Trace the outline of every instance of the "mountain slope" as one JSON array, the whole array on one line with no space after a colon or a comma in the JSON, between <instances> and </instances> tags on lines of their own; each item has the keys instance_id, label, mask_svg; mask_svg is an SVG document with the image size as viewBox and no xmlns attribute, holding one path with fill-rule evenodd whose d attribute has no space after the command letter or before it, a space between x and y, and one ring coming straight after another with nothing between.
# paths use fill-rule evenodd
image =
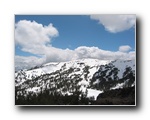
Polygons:
<instances>
[{"instance_id":1,"label":"mountain slope","mask_svg":"<svg viewBox=\"0 0 150 120\"><path fill-rule=\"evenodd\" d=\"M110 63L105 65L101 65L98 71L94 74L92 79L90 83L91 88L94 88L100 90L104 90L102 91L107 90L114 89L126 87L130 87L135 85L135 62L132 60L125 60L127 61L120 60L116 60L111 62Z\"/></svg>"},{"instance_id":2,"label":"mountain slope","mask_svg":"<svg viewBox=\"0 0 150 120\"><path fill-rule=\"evenodd\" d=\"M18 99L20 95L21 96L35 95L39 95L41 92L48 91L47 94L57 94L65 96L68 95L74 95L78 94L81 98L81 96L87 97L91 99L96 100L97 96L104 91L112 89L127 87L134 86L135 82L135 64L133 60L128 61L120 60L112 61L108 60L86 59L80 59L82 60L77 60L66 62L55 63L55 62L42 65L43 66L33 68L29 70L22 70L15 73L15 83L16 99Z\"/></svg>"}]
</instances>

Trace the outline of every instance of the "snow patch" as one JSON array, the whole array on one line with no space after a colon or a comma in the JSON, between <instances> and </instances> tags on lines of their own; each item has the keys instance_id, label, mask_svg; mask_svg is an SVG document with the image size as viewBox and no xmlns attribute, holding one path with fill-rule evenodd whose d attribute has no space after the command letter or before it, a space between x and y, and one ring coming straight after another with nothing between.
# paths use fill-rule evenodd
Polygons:
<instances>
[{"instance_id":1,"label":"snow patch","mask_svg":"<svg viewBox=\"0 0 150 120\"><path fill-rule=\"evenodd\" d=\"M87 97L90 98L90 97L94 97L94 100L96 100L98 95L104 91L102 91L91 89L87 89L88 92Z\"/></svg>"},{"instance_id":2,"label":"snow patch","mask_svg":"<svg viewBox=\"0 0 150 120\"><path fill-rule=\"evenodd\" d=\"M121 84L118 84L114 87L110 88L110 90L115 89L123 88L124 83L119 83Z\"/></svg>"}]
</instances>

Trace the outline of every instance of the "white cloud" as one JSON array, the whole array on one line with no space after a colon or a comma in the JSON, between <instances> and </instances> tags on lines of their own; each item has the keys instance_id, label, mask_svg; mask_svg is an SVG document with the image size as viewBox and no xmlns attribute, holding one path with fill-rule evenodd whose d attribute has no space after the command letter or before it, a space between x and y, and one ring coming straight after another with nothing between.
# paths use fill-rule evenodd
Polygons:
<instances>
[{"instance_id":1,"label":"white cloud","mask_svg":"<svg viewBox=\"0 0 150 120\"><path fill-rule=\"evenodd\" d=\"M78 59L85 58L92 58L106 60L122 59L131 59L130 55L129 53L125 53L120 51L114 52L100 49L97 47L92 47L80 46L82 47L77 47L79 48L75 49L75 53ZM133 52L132 57L132 59L134 59L133 56L135 55Z\"/></svg>"},{"instance_id":2,"label":"white cloud","mask_svg":"<svg viewBox=\"0 0 150 120\"><path fill-rule=\"evenodd\" d=\"M24 69L28 69L32 67L36 67L35 66L43 64L45 62L45 58L44 57L40 58L33 56L24 57L26 56L20 56L16 55L15 58L15 70Z\"/></svg>"},{"instance_id":3,"label":"white cloud","mask_svg":"<svg viewBox=\"0 0 150 120\"><path fill-rule=\"evenodd\" d=\"M123 45L125 46L120 46L119 49L119 51L123 52L127 52L132 49L131 48L129 45Z\"/></svg>"},{"instance_id":4,"label":"white cloud","mask_svg":"<svg viewBox=\"0 0 150 120\"><path fill-rule=\"evenodd\" d=\"M31 56L31 57L16 56L15 59L16 69L27 68L29 68L49 62L55 62L68 61L78 59L87 58L91 58L105 60L125 59L129 60L130 59L135 59L135 51L129 52L130 53L118 51L116 52L108 51L100 49L97 47L91 47L81 46L73 50L65 49L65 50L57 48L51 47L50 47L46 49L50 51L45 51L45 56L44 56L41 58Z\"/></svg>"},{"instance_id":5,"label":"white cloud","mask_svg":"<svg viewBox=\"0 0 150 120\"><path fill-rule=\"evenodd\" d=\"M54 37L58 36L58 31L51 23L47 26L43 26L43 25L38 23L34 21L33 22L25 20L23 20L19 21L19 22L15 24L15 41L16 45L20 45L21 46L23 51L28 52L35 54L44 54L43 52L44 48L45 50L46 44L51 42L51 38Z\"/></svg>"},{"instance_id":6,"label":"white cloud","mask_svg":"<svg viewBox=\"0 0 150 120\"><path fill-rule=\"evenodd\" d=\"M88 58L92 58L104 60L124 59L135 59L135 52L133 51L128 53L127 51L130 49L130 46L121 46L117 52L108 51L100 49L97 47L91 47L81 46L73 50L68 49L62 49L53 47L50 43L52 37L58 36L58 32L56 28L51 24L50 24L47 26L43 26L43 25L33 21L33 22L25 20L21 21L19 21L15 26L15 39L16 45L18 45L20 46L22 51L25 51L34 54L38 56L42 56L39 58L40 57L31 56L27 57L23 56L15 56L15 66L16 70L26 68L28 69L29 68L49 62L55 62L68 61L77 59Z\"/></svg>"},{"instance_id":7,"label":"white cloud","mask_svg":"<svg viewBox=\"0 0 150 120\"><path fill-rule=\"evenodd\" d=\"M74 51L69 49L64 49L56 48L51 46L46 48L48 49L45 51L46 58L46 62L56 62L65 61L72 60L74 56Z\"/></svg>"},{"instance_id":8,"label":"white cloud","mask_svg":"<svg viewBox=\"0 0 150 120\"><path fill-rule=\"evenodd\" d=\"M135 51L130 51L129 54L129 59L135 59L135 55L136 55Z\"/></svg>"},{"instance_id":9,"label":"white cloud","mask_svg":"<svg viewBox=\"0 0 150 120\"><path fill-rule=\"evenodd\" d=\"M136 16L134 15L91 15L90 18L96 20L98 20L100 24L102 24L105 28L106 30L110 32L115 33L127 30L131 28L135 25L136 20Z\"/></svg>"}]
</instances>

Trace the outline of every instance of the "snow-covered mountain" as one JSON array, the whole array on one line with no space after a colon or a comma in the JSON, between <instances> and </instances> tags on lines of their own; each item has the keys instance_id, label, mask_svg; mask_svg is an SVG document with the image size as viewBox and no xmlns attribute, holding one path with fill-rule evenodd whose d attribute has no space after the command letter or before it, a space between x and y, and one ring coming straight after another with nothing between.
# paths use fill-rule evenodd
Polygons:
<instances>
[{"instance_id":1,"label":"snow-covered mountain","mask_svg":"<svg viewBox=\"0 0 150 120\"><path fill-rule=\"evenodd\" d=\"M108 90L120 88L127 87L131 87L135 85L135 61L133 60L114 60L116 61L111 61L109 64L101 65L98 71L94 73L92 80L91 79L90 84L91 88L95 88L99 90Z\"/></svg>"},{"instance_id":2,"label":"snow-covered mountain","mask_svg":"<svg viewBox=\"0 0 150 120\"><path fill-rule=\"evenodd\" d=\"M43 91L45 90L49 91L49 94L56 93L58 93L62 95L71 95L78 92L81 95L79 96L83 95L89 98L97 99L96 98L97 96L104 91L114 89L125 87L134 86L135 82L135 61L133 60L118 60L112 61L108 60L88 59L80 59L82 60L77 60L65 62L52 62L42 65L43 66L33 68L29 70L21 70L15 73L15 82L16 100L19 95L23 95L26 96L29 94L38 94Z\"/></svg>"}]
</instances>

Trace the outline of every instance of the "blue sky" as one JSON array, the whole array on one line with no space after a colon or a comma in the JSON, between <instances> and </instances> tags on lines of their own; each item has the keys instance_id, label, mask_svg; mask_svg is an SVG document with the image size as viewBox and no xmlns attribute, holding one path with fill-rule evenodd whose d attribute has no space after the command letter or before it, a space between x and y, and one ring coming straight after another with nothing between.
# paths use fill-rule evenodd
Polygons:
<instances>
[{"instance_id":1,"label":"blue sky","mask_svg":"<svg viewBox=\"0 0 150 120\"><path fill-rule=\"evenodd\" d=\"M117 51L119 46L124 45L128 45L134 48L135 44L135 33L134 28L121 32L117 33L111 33L105 30L105 29L102 25L98 25L98 22L94 20L91 20L89 16L73 15L41 15L43 16L35 15L17 15L15 18L15 22L17 22L21 20L26 20L35 21L44 25L48 25L49 23L53 23L54 26L58 29L59 33L59 37L54 38L52 41L52 46L64 49L69 47L70 49L74 49L78 47L79 46L96 46L102 49L114 51ZM18 48L16 52L19 51Z\"/></svg>"},{"instance_id":2,"label":"blue sky","mask_svg":"<svg viewBox=\"0 0 150 120\"><path fill-rule=\"evenodd\" d=\"M39 48L39 45L44 46L48 48L58 49L61 49L61 51L68 49L72 52L76 49L81 46L84 46L89 47L85 49L89 49L92 47L96 47L101 50L113 52L115 52L119 51L119 47L124 46L125 50L119 52L126 52L126 54L130 52L135 50L135 16L133 15L121 15L123 16L115 15L81 15L16 15L15 18L15 31L17 31L15 35L15 55L18 56L27 57L31 56L40 57L48 56L50 55L46 54L39 52L40 53L32 51L34 50L28 50L32 47L29 48L25 42L26 40L24 36L23 36L26 31L28 32L27 35L30 40L30 42L27 40L30 44L29 43L30 47L32 43L32 39L36 38L36 36L29 35L31 29L33 33L37 33L36 29L35 29L30 28L33 26L31 24L38 26L40 23L42 26L40 30L43 30L44 26L49 26L47 25L52 24L51 28L49 29L55 29L55 33L53 33L54 35L49 36L49 41L37 45ZM24 20L26 25L25 26L19 21L23 21ZM27 28L28 26L27 22L31 25L29 29ZM37 48L34 43L36 42L34 40L33 44L36 50L36 48ZM43 35L47 36L48 32ZM33 21L35 21L35 24L33 24ZM23 42L20 41L25 41ZM92 48L91 51L93 50Z\"/></svg>"}]
</instances>

